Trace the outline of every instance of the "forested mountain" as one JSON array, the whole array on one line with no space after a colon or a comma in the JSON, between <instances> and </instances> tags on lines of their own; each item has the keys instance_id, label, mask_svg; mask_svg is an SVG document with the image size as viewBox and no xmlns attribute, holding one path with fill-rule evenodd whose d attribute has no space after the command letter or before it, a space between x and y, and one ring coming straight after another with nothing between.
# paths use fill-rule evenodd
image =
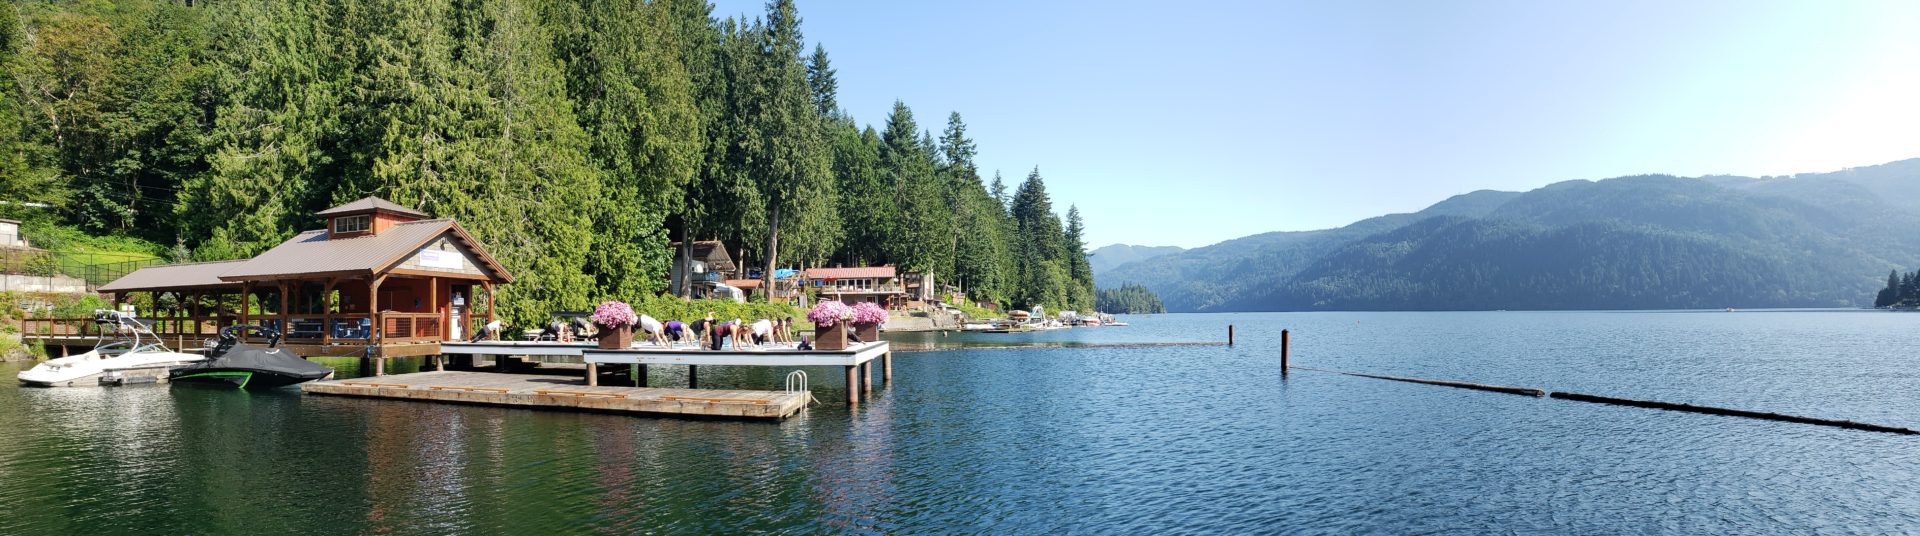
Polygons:
<instances>
[{"instance_id":1,"label":"forested mountain","mask_svg":"<svg viewBox=\"0 0 1920 536\"><path fill-rule=\"evenodd\" d=\"M1176 246L1142 246L1122 244L1113 244L1092 250L1088 254L1090 264L1093 272L1096 276L1110 269L1129 263L1156 257L1182 252L1183 248Z\"/></svg>"},{"instance_id":2,"label":"forested mountain","mask_svg":"<svg viewBox=\"0 0 1920 536\"><path fill-rule=\"evenodd\" d=\"M1457 196L1417 213L1382 216L1337 229L1256 235L1115 268L1099 276L1102 288L1137 282L1157 292L1171 311L1298 310L1608 309L1837 306L1861 306L1884 282L1874 274L1920 261L1920 214L1911 198L1889 199L1920 186L1920 159L1837 172L1772 178L1639 176L1596 181L1567 181L1524 193L1483 191Z\"/></svg>"},{"instance_id":3,"label":"forested mountain","mask_svg":"<svg viewBox=\"0 0 1920 536\"><path fill-rule=\"evenodd\" d=\"M959 112L945 114L944 128L920 121L899 101L879 128L854 120L837 103L837 72L823 46L808 48L794 1L773 0L754 18L716 18L706 0L279 0L66 2L19 0L0 3L0 216L171 246L178 261L246 258L318 224L314 211L370 195L462 221L519 279L502 290L503 313L516 324L543 320L547 311L585 308L599 298L637 299L666 289L672 241L722 239L741 264L759 268L891 264L960 286L974 299L1017 308L1091 309L1095 297L1077 209L1055 212L1037 168L1013 188L975 168L976 147Z\"/></svg>"}]
</instances>

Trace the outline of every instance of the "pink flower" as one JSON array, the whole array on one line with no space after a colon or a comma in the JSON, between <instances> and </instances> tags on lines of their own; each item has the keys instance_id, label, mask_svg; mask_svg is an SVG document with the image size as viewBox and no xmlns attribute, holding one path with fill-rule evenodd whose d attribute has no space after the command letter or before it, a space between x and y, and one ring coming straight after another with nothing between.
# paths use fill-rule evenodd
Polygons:
<instances>
[{"instance_id":1,"label":"pink flower","mask_svg":"<svg viewBox=\"0 0 1920 536\"><path fill-rule=\"evenodd\" d=\"M629 304L615 300L609 300L599 304L589 318L593 323L612 328L617 328L636 324L639 319Z\"/></svg>"},{"instance_id":2,"label":"pink flower","mask_svg":"<svg viewBox=\"0 0 1920 536\"><path fill-rule=\"evenodd\" d=\"M880 324L885 322L888 318L888 313L881 307L871 302L863 302L855 304L852 308L852 321L856 324Z\"/></svg>"},{"instance_id":3,"label":"pink flower","mask_svg":"<svg viewBox=\"0 0 1920 536\"><path fill-rule=\"evenodd\" d=\"M836 300L825 300L813 306L807 313L808 320L821 327L829 327L853 317L855 309L849 307L843 303Z\"/></svg>"}]
</instances>

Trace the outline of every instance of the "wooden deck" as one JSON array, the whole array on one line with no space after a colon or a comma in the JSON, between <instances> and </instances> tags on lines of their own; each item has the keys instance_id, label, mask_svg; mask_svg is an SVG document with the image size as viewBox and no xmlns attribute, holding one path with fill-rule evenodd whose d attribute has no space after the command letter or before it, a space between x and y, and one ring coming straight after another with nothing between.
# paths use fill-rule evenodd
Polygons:
<instances>
[{"instance_id":1,"label":"wooden deck","mask_svg":"<svg viewBox=\"0 0 1920 536\"><path fill-rule=\"evenodd\" d=\"M302 391L314 394L589 411L636 414L759 419L781 419L794 415L806 406L809 394L801 392L757 391L590 386L581 377L445 371L390 375L365 378L311 382L303 385Z\"/></svg>"},{"instance_id":2,"label":"wooden deck","mask_svg":"<svg viewBox=\"0 0 1920 536\"><path fill-rule=\"evenodd\" d=\"M600 365L637 365L643 372L648 365L687 365L689 387L698 388L699 366L747 366L780 367L837 366L844 369L848 405L857 406L863 396L871 397L875 360L882 368L882 382L891 383L893 379L891 343L883 340L855 344L843 350L799 350L788 344L777 344L745 349L708 350L692 344L660 346L643 342L627 349L601 349L590 343L524 342L509 341L449 342L441 344L444 354L471 356L470 362L477 362L478 356L538 356L572 362L576 359L586 365L589 386L596 386Z\"/></svg>"}]
</instances>

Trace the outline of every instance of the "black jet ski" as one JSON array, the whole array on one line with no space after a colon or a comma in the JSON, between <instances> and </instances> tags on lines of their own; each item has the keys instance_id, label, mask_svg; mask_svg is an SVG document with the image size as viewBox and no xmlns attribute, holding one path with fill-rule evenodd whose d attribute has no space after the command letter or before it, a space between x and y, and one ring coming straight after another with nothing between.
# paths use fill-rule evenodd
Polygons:
<instances>
[{"instance_id":1,"label":"black jet ski","mask_svg":"<svg viewBox=\"0 0 1920 536\"><path fill-rule=\"evenodd\" d=\"M250 325L237 325L222 329L217 345L208 351L208 360L170 369L169 382L258 390L276 388L324 378L335 371L330 367L309 361L276 346L280 339L279 333L271 329ZM268 336L269 341L266 347L253 346L239 341L238 331L249 330Z\"/></svg>"}]
</instances>

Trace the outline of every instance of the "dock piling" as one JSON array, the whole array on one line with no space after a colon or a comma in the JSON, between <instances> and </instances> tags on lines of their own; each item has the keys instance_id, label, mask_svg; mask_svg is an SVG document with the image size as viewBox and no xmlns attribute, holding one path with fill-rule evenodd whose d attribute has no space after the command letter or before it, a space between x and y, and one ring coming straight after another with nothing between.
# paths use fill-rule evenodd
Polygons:
<instances>
[{"instance_id":1,"label":"dock piling","mask_svg":"<svg viewBox=\"0 0 1920 536\"><path fill-rule=\"evenodd\" d=\"M862 376L862 391L869 401L871 399L872 385L872 362L860 364Z\"/></svg>"},{"instance_id":2,"label":"dock piling","mask_svg":"<svg viewBox=\"0 0 1920 536\"><path fill-rule=\"evenodd\" d=\"M697 365L688 365L688 389L698 389L698 382Z\"/></svg>"},{"instance_id":3,"label":"dock piling","mask_svg":"<svg viewBox=\"0 0 1920 536\"><path fill-rule=\"evenodd\" d=\"M882 355L883 371L883 381L890 385L893 377L892 356L892 352L890 351Z\"/></svg>"},{"instance_id":4,"label":"dock piling","mask_svg":"<svg viewBox=\"0 0 1920 536\"><path fill-rule=\"evenodd\" d=\"M857 407L859 403L859 395L856 365L848 365L843 368L845 368L845 382L849 407Z\"/></svg>"},{"instance_id":5,"label":"dock piling","mask_svg":"<svg viewBox=\"0 0 1920 536\"><path fill-rule=\"evenodd\" d=\"M589 387L593 387L598 386L598 371L597 364L590 362L585 363L586 371L586 382Z\"/></svg>"},{"instance_id":6,"label":"dock piling","mask_svg":"<svg viewBox=\"0 0 1920 536\"><path fill-rule=\"evenodd\" d=\"M1234 346L1235 332L1234 325L1230 324L1228 327L1227 336L1227 346Z\"/></svg>"},{"instance_id":7,"label":"dock piling","mask_svg":"<svg viewBox=\"0 0 1920 536\"><path fill-rule=\"evenodd\" d=\"M1289 357L1290 335L1289 330L1283 329L1281 333L1281 366L1283 375L1287 374L1290 368Z\"/></svg>"}]
</instances>

